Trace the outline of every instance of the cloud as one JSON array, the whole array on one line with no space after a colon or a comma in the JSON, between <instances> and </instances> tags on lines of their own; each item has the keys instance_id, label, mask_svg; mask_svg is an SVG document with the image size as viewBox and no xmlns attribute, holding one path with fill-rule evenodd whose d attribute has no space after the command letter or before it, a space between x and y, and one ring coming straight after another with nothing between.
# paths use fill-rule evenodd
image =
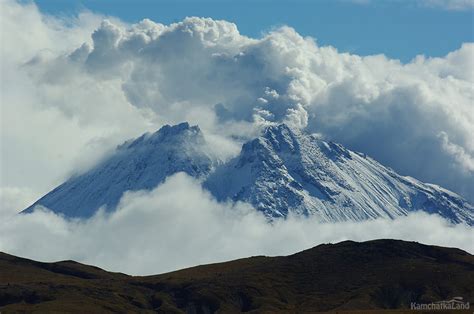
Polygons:
<instances>
[{"instance_id":1,"label":"cloud","mask_svg":"<svg viewBox=\"0 0 474 314\"><path fill-rule=\"evenodd\" d=\"M19 208L25 208L33 203L37 199L37 195L33 191L23 188L23 189L12 187L5 186L0 188L0 201L1 199L0 208L0 217L7 217L13 215L17 213Z\"/></svg>"},{"instance_id":2,"label":"cloud","mask_svg":"<svg viewBox=\"0 0 474 314\"><path fill-rule=\"evenodd\" d=\"M474 174L466 169L466 162L474 153L473 80L473 43L467 43L442 58L418 57L406 65L382 55L362 56L341 53L334 47L317 45L315 39L300 36L293 28L285 26L273 30L256 39L241 35L235 24L225 21L192 17L167 26L146 19L132 26L113 18L85 12L75 17L58 18L41 14L33 3L23 4L11 1L1 1L2 71L1 186L28 191L39 197L74 173L91 166L124 140L158 128L165 123L173 124L184 121L200 125L214 145L216 152L228 157L236 152L242 141L256 135L263 126L273 123L287 122L367 154L400 173L453 190L474 201ZM445 134L454 149L441 140L438 134Z\"/></svg>"},{"instance_id":3,"label":"cloud","mask_svg":"<svg viewBox=\"0 0 474 314\"><path fill-rule=\"evenodd\" d=\"M14 204L22 205L15 210L20 210L33 200L38 198L64 180L70 175L93 164L119 143L125 139L154 128L151 124L154 115L139 110L129 104L123 94L120 80L100 81L62 58L78 47L91 42L90 36L105 17L88 12L82 12L78 16L59 18L41 14L32 2L1 1L0 6L1 55L0 96L1 111L0 136L1 155L0 162L0 188L4 191L17 191L18 200L14 201L7 192L0 194L0 206L4 209Z\"/></svg>"},{"instance_id":4,"label":"cloud","mask_svg":"<svg viewBox=\"0 0 474 314\"><path fill-rule=\"evenodd\" d=\"M100 213L88 220L67 220L39 207L33 214L5 216L0 223L0 251L44 261L71 259L99 266L109 270L138 275L152 274L200 264L227 260L255 255L275 255L290 254L322 243L337 242L347 239L359 241L380 238L393 238L418 241L429 244L458 247L473 253L474 249L471 239L474 235L474 229L463 225L451 225L439 217L419 213L393 220L377 220L358 223L319 223L312 219L300 219L292 217L285 221L279 221L272 225L267 222L263 216L245 204L218 203L201 187L200 183L182 173L170 177L163 185L151 191L130 192L124 195L116 212L108 216Z\"/></svg>"},{"instance_id":5,"label":"cloud","mask_svg":"<svg viewBox=\"0 0 474 314\"><path fill-rule=\"evenodd\" d=\"M458 164L469 172L474 172L474 156L469 154L461 147L449 141L448 135L444 132L442 132L438 135L442 142L442 146L445 151L454 157Z\"/></svg>"}]
</instances>

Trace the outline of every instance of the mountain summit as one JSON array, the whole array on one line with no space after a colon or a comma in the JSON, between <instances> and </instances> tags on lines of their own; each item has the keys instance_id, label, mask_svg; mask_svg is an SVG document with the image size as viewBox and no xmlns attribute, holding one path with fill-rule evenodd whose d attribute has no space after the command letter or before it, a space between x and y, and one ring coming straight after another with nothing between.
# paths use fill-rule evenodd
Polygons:
<instances>
[{"instance_id":1,"label":"mountain summit","mask_svg":"<svg viewBox=\"0 0 474 314\"><path fill-rule=\"evenodd\" d=\"M286 217L290 214L309 216L316 216L322 221L357 221L381 217L394 218L419 210L437 214L456 223L463 222L474 223L474 207L459 196L435 185L425 184L413 178L401 176L364 154L353 152L336 143L324 141L313 135L303 133L284 125L268 127L260 137L244 144L239 156L218 168L208 178L204 185L220 200L247 201L270 217Z\"/></svg>"},{"instance_id":2,"label":"mountain summit","mask_svg":"<svg viewBox=\"0 0 474 314\"><path fill-rule=\"evenodd\" d=\"M187 122L172 126L166 125L153 134L147 133L134 140L125 142L117 148L114 154L91 170L83 174L73 177L50 192L24 211L31 212L35 206L41 205L55 212L63 214L68 217L90 217L96 212L98 208L103 207L108 211L114 210L125 191L150 190L162 183L169 176L178 172L184 172L193 177L200 177L205 176L210 172L217 160L207 153L205 139L198 126L190 126Z\"/></svg>"},{"instance_id":3,"label":"mountain summit","mask_svg":"<svg viewBox=\"0 0 474 314\"><path fill-rule=\"evenodd\" d=\"M439 215L455 223L474 224L474 207L458 195L435 185L423 183L410 177L401 176L364 154L353 152L338 144L324 141L315 136L291 128L284 124L266 128L260 136L244 144L239 155L227 162L220 161L209 153L208 146L202 133L198 127L184 123L174 126L165 126L153 134L145 134L135 140L126 142L117 148L115 154L88 172L72 178L52 191L24 211L29 212L38 204L69 217L91 217L100 206L110 211L114 210L124 192L128 190L153 189L164 181L166 177L178 172L184 172L193 177L202 179L204 188L208 189L219 201L241 201L250 203L270 219L285 218L289 215L313 216L322 221L358 221L382 217L393 218L419 210Z\"/></svg>"}]
</instances>

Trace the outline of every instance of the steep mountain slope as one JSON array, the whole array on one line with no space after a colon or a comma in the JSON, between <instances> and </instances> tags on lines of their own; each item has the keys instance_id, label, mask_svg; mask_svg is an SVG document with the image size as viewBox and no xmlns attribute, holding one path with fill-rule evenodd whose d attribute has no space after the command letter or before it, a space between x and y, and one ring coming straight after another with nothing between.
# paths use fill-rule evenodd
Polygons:
<instances>
[{"instance_id":1,"label":"steep mountain slope","mask_svg":"<svg viewBox=\"0 0 474 314\"><path fill-rule=\"evenodd\" d=\"M434 185L424 184L410 177L403 177L363 154L353 152L338 144L323 141L312 135L304 134L285 125L268 127L262 136L245 144L239 156L219 167L208 178L204 185L220 200L246 201L250 203L270 217L286 217L290 213L298 215L315 216L322 221L364 220L380 217L394 218L419 210L438 214L456 223L462 222L474 224L474 207L458 195Z\"/></svg>"},{"instance_id":2,"label":"steep mountain slope","mask_svg":"<svg viewBox=\"0 0 474 314\"><path fill-rule=\"evenodd\" d=\"M420 210L438 214L452 222L474 224L474 207L458 195L434 185L424 184L412 178L399 175L363 154L353 152L338 144L327 142L284 125L268 127L261 136L244 144L238 156L224 163L212 155L202 133L197 126L184 123L174 126L166 126L153 134L146 134L135 140L127 142L120 146L115 154L88 172L72 178L52 191L24 211L29 212L38 204L69 217L91 217L102 205L109 211L114 210L124 192L128 190L152 189L164 181L166 177L180 171L203 180L203 184L217 199L248 202L271 219L290 215L313 216L321 221L357 221L381 217L392 218Z\"/></svg>"},{"instance_id":3,"label":"steep mountain slope","mask_svg":"<svg viewBox=\"0 0 474 314\"><path fill-rule=\"evenodd\" d=\"M474 256L458 249L423 245L418 243L393 240L377 240L360 243L347 241L336 244L326 244L286 257L253 257L222 263L200 266L155 276L135 277L105 271L70 261L55 263L40 263L0 253L0 312L5 313L31 312L80 313L132 313L237 313L241 312L264 313L312 313L324 311L356 311L366 314L368 310L378 310L370 313L404 313L387 309L405 309L407 314L411 303L428 303L462 297L464 302L474 302ZM472 313L458 309L452 313Z\"/></svg>"},{"instance_id":4,"label":"steep mountain slope","mask_svg":"<svg viewBox=\"0 0 474 314\"><path fill-rule=\"evenodd\" d=\"M178 172L184 172L194 177L200 177L208 174L216 162L214 158L206 152L205 140L200 129L196 126L191 127L187 122L174 126L165 126L153 134L145 134L135 140L127 142L118 147L114 155L86 173L72 178L49 193L24 211L29 213L38 204L69 217L90 217L96 212L98 208L104 206L109 211L114 209L125 191L132 190L152 189L164 181L166 177Z\"/></svg>"}]
</instances>

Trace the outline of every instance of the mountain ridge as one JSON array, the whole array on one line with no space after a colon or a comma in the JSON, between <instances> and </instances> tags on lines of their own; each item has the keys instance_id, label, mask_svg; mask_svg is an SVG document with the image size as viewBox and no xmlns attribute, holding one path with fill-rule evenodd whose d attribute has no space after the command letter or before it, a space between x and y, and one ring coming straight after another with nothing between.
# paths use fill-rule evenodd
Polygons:
<instances>
[{"instance_id":1,"label":"mountain ridge","mask_svg":"<svg viewBox=\"0 0 474 314\"><path fill-rule=\"evenodd\" d=\"M219 201L246 201L271 219L285 218L289 215L312 216L321 221L329 222L350 220L358 221L383 217L391 219L419 210L439 215L454 223L474 224L474 206L458 195L435 185L423 183L413 178L401 176L364 154L351 151L340 144L326 141L283 124L270 126L264 129L260 136L246 142L237 156L225 162L209 153L209 145L198 126L191 126L187 122L172 126L166 125L153 134L145 134L134 140L128 141L118 147L115 155L81 176L72 178L27 208L24 212L31 212L37 204L68 216L86 218L92 216L98 208L105 205L107 210L112 211L125 191L130 190L151 189L162 183L169 176L178 172L184 172L193 177L201 179L204 187Z\"/></svg>"}]
</instances>

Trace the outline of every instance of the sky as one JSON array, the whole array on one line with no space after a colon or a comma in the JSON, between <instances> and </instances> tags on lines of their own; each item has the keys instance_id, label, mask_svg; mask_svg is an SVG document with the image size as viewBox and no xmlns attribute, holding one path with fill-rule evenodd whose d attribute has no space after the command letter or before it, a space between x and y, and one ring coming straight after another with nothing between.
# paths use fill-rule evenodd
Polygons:
<instances>
[{"instance_id":1,"label":"sky","mask_svg":"<svg viewBox=\"0 0 474 314\"><path fill-rule=\"evenodd\" d=\"M117 17L127 22L134 23L146 18L166 24L179 21L188 16L210 17L214 19L221 19L237 23L240 33L253 37L260 37L265 33L278 26L289 25L298 30L301 35L315 37L320 45L329 45L337 47L341 51L355 53L359 55L381 54L407 62L420 54L436 57L442 56L459 47L464 42L473 41L474 31L473 4L472 0L359 0L315 0L298 0L294 1L280 0L199 1L183 0L142 0L132 1L120 0L111 2L106 0L74 0L70 1L50 0L36 0L40 10L46 13L56 15L73 15L82 10L87 10Z\"/></svg>"},{"instance_id":2,"label":"sky","mask_svg":"<svg viewBox=\"0 0 474 314\"><path fill-rule=\"evenodd\" d=\"M0 0L0 251L43 260L74 259L114 270L140 274L149 274L202 263L260 254L287 254L321 243L353 239L396 238L462 248L471 252L474 228L462 225L452 225L437 216L416 214L391 221L379 220L360 223L320 224L316 221L291 219L271 227L246 204L221 203L213 198L193 179L178 173L156 189L123 195L118 211L109 216L100 212L89 220L68 220L45 209L26 215L15 215L74 174L88 169L113 152L117 145L168 124L186 121L193 125L198 124L209 141L227 159L238 153L242 142L255 136L263 127L283 122L368 155L401 174L444 187L474 202L474 45L472 35L472 0L369 1L303 2L292 5L269 2L210 3L198 5L187 3L134 6L107 2L24 1Z\"/></svg>"}]
</instances>

